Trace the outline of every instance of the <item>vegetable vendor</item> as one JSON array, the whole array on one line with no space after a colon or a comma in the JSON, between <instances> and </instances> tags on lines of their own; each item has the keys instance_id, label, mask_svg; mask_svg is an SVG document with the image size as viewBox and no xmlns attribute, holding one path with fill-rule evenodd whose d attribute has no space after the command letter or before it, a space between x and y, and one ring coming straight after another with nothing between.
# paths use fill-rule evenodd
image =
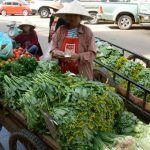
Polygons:
<instances>
[{"instance_id":1,"label":"vegetable vendor","mask_svg":"<svg viewBox=\"0 0 150 150\"><path fill-rule=\"evenodd\" d=\"M25 50L29 51L30 53L34 55L38 58L43 55L43 53L40 45L38 39L36 31L34 30L35 28L35 26L30 23L30 22L26 20L17 28L20 28L23 32L21 34L14 38L14 40L18 43L20 43L21 47Z\"/></svg>"},{"instance_id":2,"label":"vegetable vendor","mask_svg":"<svg viewBox=\"0 0 150 150\"><path fill-rule=\"evenodd\" d=\"M90 15L88 13L85 9L85 8L80 5L77 1L73 1L61 9L57 12L56 11L56 16L58 16L65 19L68 23L69 24L60 27L55 33L52 39L52 46L51 50L53 58L57 58L59 60L62 72L66 72L69 71L75 74L80 74L86 77L91 80L93 79L93 61L95 58L96 54L96 50L95 39L93 34L91 30L87 27L83 25L80 24L81 20L84 20L91 19Z\"/></svg>"}]
</instances>

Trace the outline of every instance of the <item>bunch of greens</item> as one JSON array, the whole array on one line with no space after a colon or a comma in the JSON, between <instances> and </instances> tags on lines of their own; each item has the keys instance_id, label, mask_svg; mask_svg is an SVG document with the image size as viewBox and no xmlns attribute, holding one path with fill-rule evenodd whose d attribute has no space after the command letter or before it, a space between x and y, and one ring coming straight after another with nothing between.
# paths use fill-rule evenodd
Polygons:
<instances>
[{"instance_id":1,"label":"bunch of greens","mask_svg":"<svg viewBox=\"0 0 150 150\"><path fill-rule=\"evenodd\" d=\"M93 142L93 143L92 147L88 148L88 150L127 150L125 149L129 150L132 146L133 147L135 146L130 144L135 144L132 141L134 138L130 136L120 135L114 133L108 132L98 132L97 135L95 135Z\"/></svg>"},{"instance_id":2,"label":"bunch of greens","mask_svg":"<svg viewBox=\"0 0 150 150\"><path fill-rule=\"evenodd\" d=\"M30 73L33 73L38 65L38 64L35 58L33 58L21 57L21 58L14 62L8 64L4 66L1 70L3 72L7 75L10 76L10 75L19 76L24 76Z\"/></svg>"},{"instance_id":3,"label":"bunch of greens","mask_svg":"<svg viewBox=\"0 0 150 150\"><path fill-rule=\"evenodd\" d=\"M135 126L138 124L139 120L135 115L129 112L125 111L124 112L120 114L116 120L115 127L116 131L118 134L127 135L131 135L131 134L134 130Z\"/></svg>"},{"instance_id":4,"label":"bunch of greens","mask_svg":"<svg viewBox=\"0 0 150 150\"><path fill-rule=\"evenodd\" d=\"M137 76L144 67L145 66L143 66L139 63L137 63L133 61L127 60L129 61L125 61L127 62L123 65L121 67L118 71L118 72L128 78L133 80L134 81L138 80L137 79ZM118 83L125 87L127 87L127 81L126 81L120 77L117 77L116 80Z\"/></svg>"},{"instance_id":5,"label":"bunch of greens","mask_svg":"<svg viewBox=\"0 0 150 150\"><path fill-rule=\"evenodd\" d=\"M60 68L58 64L58 63L57 59L56 61L40 61L39 60L38 65L36 69L36 72L39 73L40 72L41 73L48 72L52 73L52 72L56 73L60 73Z\"/></svg>"},{"instance_id":6,"label":"bunch of greens","mask_svg":"<svg viewBox=\"0 0 150 150\"><path fill-rule=\"evenodd\" d=\"M81 150L86 148L86 146L90 146L94 137L95 134L98 130L103 131L113 131L113 127L115 118L119 113L123 111L123 105L122 101L119 96L114 93L112 88L106 86L106 85L99 83L90 81L86 81L86 82L81 81L79 84L79 82L72 85L70 90L68 91L67 96L63 103L61 105L56 106L52 109L49 109L50 114L52 114L53 118L54 118L58 125L58 135L61 142L66 143L68 147L71 146L73 147L82 145Z\"/></svg>"},{"instance_id":7,"label":"bunch of greens","mask_svg":"<svg viewBox=\"0 0 150 150\"><path fill-rule=\"evenodd\" d=\"M134 114L130 113L131 112L124 111L124 112L120 114L120 115L116 120L116 126L115 124L116 133L123 135L128 135L138 138L143 138L148 135L150 136L150 125L147 125L140 121Z\"/></svg>"},{"instance_id":8,"label":"bunch of greens","mask_svg":"<svg viewBox=\"0 0 150 150\"><path fill-rule=\"evenodd\" d=\"M23 112L27 120L28 127L31 129L35 127L37 128L39 124L38 122L40 121L39 118L40 110L48 110L49 107L53 107L56 103L62 103L60 102L64 99L66 92L65 87L66 89L64 82L63 84L62 80L57 77L58 76L57 74L53 75L49 73L39 73L33 77L32 83L32 87L30 87L28 91L24 94L20 100L21 104L26 108L29 108L27 109L23 109Z\"/></svg>"},{"instance_id":9,"label":"bunch of greens","mask_svg":"<svg viewBox=\"0 0 150 150\"><path fill-rule=\"evenodd\" d=\"M4 97L6 106L12 108L16 110L20 110L22 108L19 100L22 96L22 94L23 94L29 89L32 84L32 83L31 79L32 80L31 76L27 75L29 76L22 76L18 77L11 75L10 77L6 75L4 77L3 87L4 93Z\"/></svg>"},{"instance_id":10,"label":"bunch of greens","mask_svg":"<svg viewBox=\"0 0 150 150\"><path fill-rule=\"evenodd\" d=\"M107 65L113 69L115 68L116 61L122 56L123 56L122 50L121 52L119 49L118 49L109 45L106 43L97 48L97 52L96 59L97 60L101 62L106 65Z\"/></svg>"},{"instance_id":11,"label":"bunch of greens","mask_svg":"<svg viewBox=\"0 0 150 150\"><path fill-rule=\"evenodd\" d=\"M17 60L17 64L18 63L22 65L23 65L24 69L27 73L26 74L34 72L34 71L38 65L38 63L34 57L21 57L21 58Z\"/></svg>"},{"instance_id":12,"label":"bunch of greens","mask_svg":"<svg viewBox=\"0 0 150 150\"><path fill-rule=\"evenodd\" d=\"M142 69L142 71L138 74L137 79L137 83L142 86L145 87L145 88L150 90L150 68L146 68ZM143 90L140 88L134 86L133 90L132 91L133 94L141 98L144 98L144 94L145 94L144 90ZM147 101L148 99L150 102L150 92L147 97Z\"/></svg>"},{"instance_id":13,"label":"bunch of greens","mask_svg":"<svg viewBox=\"0 0 150 150\"><path fill-rule=\"evenodd\" d=\"M115 65L115 70L118 71L122 68L122 66L126 64L128 60L124 57L120 57L117 61Z\"/></svg>"}]
</instances>

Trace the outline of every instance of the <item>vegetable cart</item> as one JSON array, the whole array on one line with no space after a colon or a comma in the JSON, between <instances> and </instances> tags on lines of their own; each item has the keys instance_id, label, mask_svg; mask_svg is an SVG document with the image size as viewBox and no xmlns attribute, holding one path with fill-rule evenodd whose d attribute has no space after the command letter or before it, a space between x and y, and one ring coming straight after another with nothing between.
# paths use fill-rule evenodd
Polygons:
<instances>
[{"instance_id":1,"label":"vegetable cart","mask_svg":"<svg viewBox=\"0 0 150 150\"><path fill-rule=\"evenodd\" d=\"M133 80L129 77L127 77L114 69L113 67L113 69L109 66L98 60L96 60L95 63L101 67L96 67L94 70L96 79L101 80L99 81L107 83L116 88L117 93L118 93L122 96L126 105L129 110L133 112L143 120L147 122L150 122L150 104L146 101L148 101L148 94L150 94L150 89L146 88L140 84ZM110 46L114 48L122 53L122 56L126 57L129 60L135 61L137 60L141 62L146 68L150 68L150 60L143 56L137 54L121 47L99 38L96 38L97 41L102 41L100 42L106 43ZM144 92L143 98L140 98L136 96L131 93L131 86L133 85L135 86L139 89L143 90L143 94ZM116 79L118 75L121 79L126 80L127 84L127 87L125 88L118 84L116 80Z\"/></svg>"},{"instance_id":2,"label":"vegetable cart","mask_svg":"<svg viewBox=\"0 0 150 150\"><path fill-rule=\"evenodd\" d=\"M99 82L89 81L79 76L74 77L68 73L57 76L57 70L58 66L53 68L53 64L37 62L31 58L26 58L24 57L11 64L5 68L1 78L4 78L6 84L0 84L5 86L5 90L1 91L0 92L6 92L4 97L8 107L3 108L4 104L2 100L0 100L0 123L8 129L12 133L9 140L9 144L10 150L17 150L17 144L19 140L25 148L29 150L61 150L63 147L68 148L72 144L71 146L75 146L79 143L79 146L83 147L81 150L88 145L82 145L82 142L95 142L95 133L96 135L96 141L95 146L101 146L101 138L96 131L101 128L103 132L113 130L113 128L116 123L116 115L122 114L123 108L123 103L121 98L115 92L113 88ZM94 69L95 79L107 83L116 88L116 90L123 98L128 108L136 113L140 112L139 117L142 113L142 118L145 122L149 122L149 112L145 109L146 103L142 103L142 108L138 104L134 104L130 99L136 98L130 94L130 83L137 85L142 88L144 88L133 81L125 77L121 74L115 71L106 65L96 60L96 63L102 66ZM63 142L61 148L57 142L56 133L56 126L58 130L60 126L61 135L68 136L67 144L66 146ZM45 129L47 126L48 132L51 136L47 136L46 131L44 135L36 131L36 130L42 122L38 120L40 118L46 124ZM127 90L114 82L118 75L128 81L128 85ZM137 121L136 117L129 113L130 117L129 118L131 125ZM78 137L80 134L80 138L75 145L70 142L74 137ZM56 123L66 125L61 128L61 125L58 127ZM48 98L43 97L41 93L44 93ZM120 48L125 55L126 50ZM22 104L23 106L24 104L22 113L20 112ZM70 111L72 115L65 115ZM143 58L147 65L148 65L148 61ZM135 59L135 53L131 58ZM125 109L124 115L128 114ZM85 122L88 127L84 127ZM70 137L70 132L74 136ZM109 73L113 71L113 75ZM87 101L87 99L91 99L91 101ZM30 124L31 129L28 130ZM86 136L82 136L84 132ZM32 74L27 74L32 71ZM52 117L48 114L54 115ZM100 119L104 121L97 121ZM34 120L38 121L33 123ZM48 106L52 106L54 107L46 107ZM65 104L67 108L64 108ZM41 116L39 118L39 112ZM94 130L96 126L97 130ZM65 132L61 132L64 130L65 128ZM6 72L9 76L7 77ZM90 144L89 146L94 146ZM82 140L80 145L81 138ZM147 89L145 89L149 93ZM112 140L108 142L112 142Z\"/></svg>"},{"instance_id":3,"label":"vegetable cart","mask_svg":"<svg viewBox=\"0 0 150 150\"><path fill-rule=\"evenodd\" d=\"M2 108L2 104L0 104L1 105L0 116L0 122L11 134L9 141L9 146L10 150L17 150L17 141L20 141L25 148L29 150L59 150L61 149L54 139L48 136L40 134L37 135L32 133L33 132L26 129L27 127L25 119L23 115L18 111L14 111L8 108ZM51 134L53 132L52 136L53 135L55 134L54 125L49 115L48 114L43 112L43 115L47 124L48 128L49 129Z\"/></svg>"}]
</instances>

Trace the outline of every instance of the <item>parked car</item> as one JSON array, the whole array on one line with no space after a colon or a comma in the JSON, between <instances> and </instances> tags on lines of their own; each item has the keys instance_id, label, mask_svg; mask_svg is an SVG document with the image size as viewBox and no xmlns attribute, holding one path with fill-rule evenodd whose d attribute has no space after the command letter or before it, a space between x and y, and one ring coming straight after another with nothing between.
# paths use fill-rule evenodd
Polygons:
<instances>
[{"instance_id":1,"label":"parked car","mask_svg":"<svg viewBox=\"0 0 150 150\"><path fill-rule=\"evenodd\" d=\"M50 4L54 1L52 0L31 0L30 3L30 7L32 11L34 14L39 13L39 16L40 14L41 18L45 18L49 17L50 13L51 15L52 9L50 8Z\"/></svg>"},{"instance_id":2,"label":"parked car","mask_svg":"<svg viewBox=\"0 0 150 150\"><path fill-rule=\"evenodd\" d=\"M3 2L0 9L0 13L4 16L14 14L12 15L21 14L25 16L32 14L32 12L28 4L28 3L22 1L12 0L7 0L3 1Z\"/></svg>"},{"instance_id":3,"label":"parked car","mask_svg":"<svg viewBox=\"0 0 150 150\"><path fill-rule=\"evenodd\" d=\"M113 1L101 2L100 5L100 11L101 19L108 20L112 21L117 24L120 29L126 30L131 28L133 24L148 23L150 23L150 0L111 0Z\"/></svg>"}]
</instances>

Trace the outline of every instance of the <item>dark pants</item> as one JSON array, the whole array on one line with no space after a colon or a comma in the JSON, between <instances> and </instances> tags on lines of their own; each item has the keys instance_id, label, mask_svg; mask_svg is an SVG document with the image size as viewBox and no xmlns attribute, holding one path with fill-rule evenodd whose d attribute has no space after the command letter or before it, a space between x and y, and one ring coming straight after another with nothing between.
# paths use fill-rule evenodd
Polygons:
<instances>
[{"instance_id":1,"label":"dark pants","mask_svg":"<svg viewBox=\"0 0 150 150\"><path fill-rule=\"evenodd\" d=\"M37 53L39 49L37 45L33 45L29 48L29 52L34 55L37 54Z\"/></svg>"}]
</instances>

